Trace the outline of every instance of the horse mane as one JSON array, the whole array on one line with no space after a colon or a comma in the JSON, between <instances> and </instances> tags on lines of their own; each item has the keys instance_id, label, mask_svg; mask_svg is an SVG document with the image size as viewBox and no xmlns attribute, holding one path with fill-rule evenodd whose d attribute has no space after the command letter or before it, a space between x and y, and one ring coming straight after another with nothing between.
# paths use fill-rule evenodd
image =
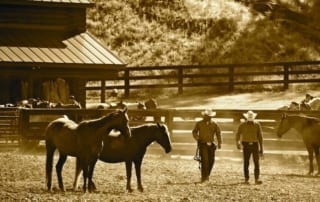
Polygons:
<instances>
[{"instance_id":1,"label":"horse mane","mask_svg":"<svg viewBox=\"0 0 320 202\"><path fill-rule=\"evenodd\" d=\"M79 123L79 126L86 125L91 125L93 127L101 127L107 122L113 118L118 111L114 112L112 112L99 118L88 120L83 121Z\"/></svg>"},{"instance_id":2,"label":"horse mane","mask_svg":"<svg viewBox=\"0 0 320 202\"><path fill-rule=\"evenodd\" d=\"M307 124L309 125L313 124L320 123L320 119L319 118L303 115L298 116L305 119Z\"/></svg>"}]
</instances>

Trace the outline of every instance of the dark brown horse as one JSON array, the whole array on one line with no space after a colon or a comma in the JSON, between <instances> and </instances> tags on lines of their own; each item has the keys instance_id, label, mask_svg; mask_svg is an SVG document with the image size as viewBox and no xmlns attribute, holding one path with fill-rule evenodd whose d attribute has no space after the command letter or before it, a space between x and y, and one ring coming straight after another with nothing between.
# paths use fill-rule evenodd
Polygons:
<instances>
[{"instance_id":1,"label":"dark brown horse","mask_svg":"<svg viewBox=\"0 0 320 202\"><path fill-rule=\"evenodd\" d=\"M131 184L131 177L132 163L134 163L136 173L138 188L139 191L143 191L141 180L141 165L148 146L155 141L159 144L164 148L166 153L171 152L171 145L170 136L166 125L162 124L147 124L131 128L132 137L126 140L121 136L115 137L109 136L105 136L103 142L103 148L101 153L98 159L107 163L114 163L125 162L126 168L127 180L127 184L126 188L130 193L132 191ZM78 177L81 170L77 166L75 180L74 185L76 189L77 186Z\"/></svg>"},{"instance_id":2,"label":"dark brown horse","mask_svg":"<svg viewBox=\"0 0 320 202\"><path fill-rule=\"evenodd\" d=\"M92 191L96 188L92 182L93 171L99 155L102 149L102 141L104 136L108 135L112 129L117 129L126 137L131 137L131 132L128 123L127 109L123 110L119 110L108 114L100 118L91 120L83 121L78 124L66 117L57 119L51 122L46 128L45 137L47 155L46 162L46 177L48 190L51 190L52 172L52 168L54 152L57 148L59 152L59 159L56 165L56 170L60 189L64 191L64 187L61 172L68 155L69 156L77 157L78 166L82 169L84 179L83 190L86 191L87 187L87 179L88 181L88 190Z\"/></svg>"},{"instance_id":3,"label":"dark brown horse","mask_svg":"<svg viewBox=\"0 0 320 202\"><path fill-rule=\"evenodd\" d=\"M278 129L277 134L279 138L291 128L293 128L302 135L302 138L307 149L309 158L309 175L313 174L314 170L313 163L313 154L315 154L316 162L317 160L318 171L317 175L319 175L320 173L320 157L319 153L320 141L320 119L317 118L300 115L291 115L283 114Z\"/></svg>"}]
</instances>

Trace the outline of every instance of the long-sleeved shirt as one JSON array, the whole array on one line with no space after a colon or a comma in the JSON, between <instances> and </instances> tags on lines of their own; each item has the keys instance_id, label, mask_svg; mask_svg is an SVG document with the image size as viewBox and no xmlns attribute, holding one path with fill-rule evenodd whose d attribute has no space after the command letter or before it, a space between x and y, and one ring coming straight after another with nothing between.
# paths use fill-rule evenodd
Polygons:
<instances>
[{"instance_id":1,"label":"long-sleeved shirt","mask_svg":"<svg viewBox=\"0 0 320 202\"><path fill-rule=\"evenodd\" d=\"M214 135L216 135L218 144L220 144L222 143L221 136L221 132L220 128L216 123L212 121L207 121L204 120L197 122L192 132L194 139L201 143L210 142L214 142Z\"/></svg>"},{"instance_id":2,"label":"long-sleeved shirt","mask_svg":"<svg viewBox=\"0 0 320 202\"><path fill-rule=\"evenodd\" d=\"M263 136L261 126L259 122L253 121L247 121L242 123L241 123L238 128L238 130L236 134L236 142L238 143L240 140L244 142L259 142L259 143L262 147L263 140Z\"/></svg>"}]
</instances>

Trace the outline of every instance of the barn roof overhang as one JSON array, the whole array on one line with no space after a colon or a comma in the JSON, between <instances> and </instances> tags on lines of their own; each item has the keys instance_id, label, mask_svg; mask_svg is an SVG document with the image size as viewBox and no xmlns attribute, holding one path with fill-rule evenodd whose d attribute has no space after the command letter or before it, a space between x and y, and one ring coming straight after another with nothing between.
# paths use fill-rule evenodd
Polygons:
<instances>
[{"instance_id":1,"label":"barn roof overhang","mask_svg":"<svg viewBox=\"0 0 320 202\"><path fill-rule=\"evenodd\" d=\"M126 64L89 33L86 32L62 41L56 40L52 37L42 36L28 36L28 34L20 35L5 34L1 33L0 42L0 70L3 75L28 75L32 77L42 76L53 76L60 75L72 77L91 78L100 78L109 77L116 72L126 69Z\"/></svg>"}]
</instances>

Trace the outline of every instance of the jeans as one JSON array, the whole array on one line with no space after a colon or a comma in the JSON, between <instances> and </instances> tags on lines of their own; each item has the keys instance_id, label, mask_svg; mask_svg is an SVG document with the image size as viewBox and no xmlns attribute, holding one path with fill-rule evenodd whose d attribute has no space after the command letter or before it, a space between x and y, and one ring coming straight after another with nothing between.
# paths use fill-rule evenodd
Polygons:
<instances>
[{"instance_id":1,"label":"jeans","mask_svg":"<svg viewBox=\"0 0 320 202\"><path fill-rule=\"evenodd\" d=\"M250 143L248 142L242 142L243 147L243 151L244 167L243 166L244 172L245 180L249 180L249 162L251 155L253 156L254 168L254 172L255 180L258 180L259 178L260 173L259 156L259 147L257 142Z\"/></svg>"},{"instance_id":2,"label":"jeans","mask_svg":"<svg viewBox=\"0 0 320 202\"><path fill-rule=\"evenodd\" d=\"M208 145L205 143L199 143L199 152L201 159L201 179L203 180L207 180L210 174L214 164L215 160L215 155L216 145L212 143L212 145Z\"/></svg>"}]
</instances>

